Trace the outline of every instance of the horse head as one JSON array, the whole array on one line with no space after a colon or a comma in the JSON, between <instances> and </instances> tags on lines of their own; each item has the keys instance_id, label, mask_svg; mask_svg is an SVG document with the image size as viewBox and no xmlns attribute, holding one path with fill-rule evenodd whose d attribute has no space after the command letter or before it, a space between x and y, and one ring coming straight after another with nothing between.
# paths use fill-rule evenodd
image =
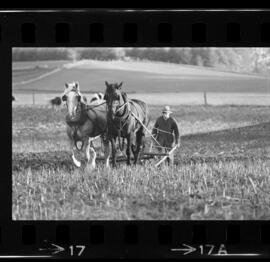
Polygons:
<instances>
[{"instance_id":1,"label":"horse head","mask_svg":"<svg viewBox=\"0 0 270 262\"><path fill-rule=\"evenodd\" d=\"M65 88L64 92L62 96L62 101L66 102L67 107L68 111L68 115L71 121L77 121L80 117L81 101L83 97L79 89L79 83L77 82L74 82L70 83L65 83Z\"/></svg>"},{"instance_id":2,"label":"horse head","mask_svg":"<svg viewBox=\"0 0 270 262\"><path fill-rule=\"evenodd\" d=\"M110 84L106 81L105 80L106 87L105 96L104 94L104 99L106 102L108 106L108 110L110 115L114 118L119 108L125 103L123 99L121 88L121 87L123 83L122 81L120 84L116 83L112 83Z\"/></svg>"}]
</instances>

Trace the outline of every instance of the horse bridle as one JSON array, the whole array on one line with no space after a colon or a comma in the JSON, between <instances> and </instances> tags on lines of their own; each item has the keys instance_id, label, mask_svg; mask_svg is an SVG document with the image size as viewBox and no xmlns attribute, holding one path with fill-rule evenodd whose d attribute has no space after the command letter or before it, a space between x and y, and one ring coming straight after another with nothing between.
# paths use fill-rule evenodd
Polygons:
<instances>
[{"instance_id":1,"label":"horse bridle","mask_svg":"<svg viewBox=\"0 0 270 262\"><path fill-rule=\"evenodd\" d=\"M76 109L76 113L77 115L77 111L79 107L81 113L90 109L92 109L101 105L104 104L104 103L93 106L86 105L81 101L81 95L78 91L74 90L71 90L69 91L63 95L63 96L69 93L70 92L74 92L80 97L80 101L79 99L78 104ZM75 123L78 121L74 121L74 123L72 125L74 129L75 133L76 133L79 127L79 125ZM80 150L79 147L78 149L77 142L80 140L77 140L75 144L76 148L80 151L82 148L84 143L82 142L83 143ZM86 107L82 108L82 104L84 104L85 106ZM95 131L96 127L94 124L94 129ZM73 122L72 120L71 122ZM67 106L67 103L66 104Z\"/></svg>"},{"instance_id":2,"label":"horse bridle","mask_svg":"<svg viewBox=\"0 0 270 262\"><path fill-rule=\"evenodd\" d=\"M84 108L81 108L81 110L82 111L87 111L94 108L98 107L106 103L106 101L97 105L87 105L86 103ZM72 90L74 89L70 90L62 95L62 97L69 93L70 92L74 92L80 97L80 101L78 101L78 102L80 106L81 107L81 104L84 104L81 100L82 95L76 90ZM66 106L67 106L67 102L66 100L62 100L66 102Z\"/></svg>"},{"instance_id":3,"label":"horse bridle","mask_svg":"<svg viewBox=\"0 0 270 262\"><path fill-rule=\"evenodd\" d=\"M129 100L126 96L126 101L124 101L124 103L118 106L118 107L114 114L114 119L115 117L117 122L118 120L120 125L119 127L119 131L121 131L118 133L119 145L121 151L123 151L123 141L121 147L120 138L120 134L121 132L124 127L128 121L129 118L133 115L133 116L137 122L136 116L135 118L133 113L132 115L132 112L130 108L130 104L132 103L132 100ZM124 106L126 106L128 107L126 112L121 116L116 116L117 112L119 112ZM113 126L117 129L118 129L114 122L116 122L112 119L111 119L112 121L111 122ZM107 112L109 111L108 108L108 103L107 106ZM121 95L123 99L123 95L121 93ZM112 106L111 102L110 105L111 106ZM124 121L124 123L121 122ZM107 131L108 133L108 128Z\"/></svg>"},{"instance_id":4,"label":"horse bridle","mask_svg":"<svg viewBox=\"0 0 270 262\"><path fill-rule=\"evenodd\" d=\"M67 92L64 92L62 96L62 101L66 102L66 106L67 104L67 99L65 98L64 100L63 97L65 97L68 93L72 92L76 93L79 98L80 96L80 101L78 102L81 102L81 94L76 90L72 89Z\"/></svg>"},{"instance_id":5,"label":"horse bridle","mask_svg":"<svg viewBox=\"0 0 270 262\"><path fill-rule=\"evenodd\" d=\"M129 101L127 99L126 103L125 100L124 103L117 106L116 110L113 114L114 118L118 119L119 120L124 117L125 117L125 115L117 116L117 113L126 106L128 107L127 114L129 114L130 109L129 105ZM112 101L114 100L110 101L110 107L112 107ZM123 97L122 93L121 96L122 98L124 101ZM108 108L107 109L109 112Z\"/></svg>"}]
</instances>

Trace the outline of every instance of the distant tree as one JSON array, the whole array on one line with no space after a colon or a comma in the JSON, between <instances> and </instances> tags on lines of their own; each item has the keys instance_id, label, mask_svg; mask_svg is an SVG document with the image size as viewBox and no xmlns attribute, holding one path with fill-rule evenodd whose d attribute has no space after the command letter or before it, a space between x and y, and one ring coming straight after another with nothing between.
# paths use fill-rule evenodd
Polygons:
<instances>
[{"instance_id":1,"label":"distant tree","mask_svg":"<svg viewBox=\"0 0 270 262\"><path fill-rule=\"evenodd\" d=\"M178 63L180 62L177 50L174 48L170 48L167 52L167 62L174 63Z\"/></svg>"},{"instance_id":2,"label":"distant tree","mask_svg":"<svg viewBox=\"0 0 270 262\"><path fill-rule=\"evenodd\" d=\"M252 49L248 48L234 48L234 52L238 54L239 58L239 62L240 70L243 72L252 72L253 70L253 64L252 53Z\"/></svg>"},{"instance_id":3,"label":"distant tree","mask_svg":"<svg viewBox=\"0 0 270 262\"><path fill-rule=\"evenodd\" d=\"M102 60L112 60L117 58L116 53L113 48L83 48L83 49L78 50L80 59L85 59Z\"/></svg>"},{"instance_id":4,"label":"distant tree","mask_svg":"<svg viewBox=\"0 0 270 262\"><path fill-rule=\"evenodd\" d=\"M132 58L142 60L147 58L149 51L148 52L146 48L130 48L132 49L127 49L126 52L126 56L128 56Z\"/></svg>"},{"instance_id":5,"label":"distant tree","mask_svg":"<svg viewBox=\"0 0 270 262\"><path fill-rule=\"evenodd\" d=\"M108 60L141 60L160 61L181 64L187 64L203 66L215 67L238 72L249 72L264 73L270 71L270 48L202 48L12 48L13 61L27 61L50 60L71 60L76 61L81 59Z\"/></svg>"},{"instance_id":6,"label":"distant tree","mask_svg":"<svg viewBox=\"0 0 270 262\"><path fill-rule=\"evenodd\" d=\"M48 60L65 60L69 59L68 54L68 49L66 48L13 48L12 51L12 57L13 61L29 61Z\"/></svg>"},{"instance_id":7,"label":"distant tree","mask_svg":"<svg viewBox=\"0 0 270 262\"><path fill-rule=\"evenodd\" d=\"M124 58L126 55L126 53L124 49L122 48L118 48L114 49L116 59L120 60L124 59Z\"/></svg>"},{"instance_id":8,"label":"distant tree","mask_svg":"<svg viewBox=\"0 0 270 262\"><path fill-rule=\"evenodd\" d=\"M253 65L253 72L260 73L265 73L269 72L270 68L270 48L253 48L252 57L254 62Z\"/></svg>"},{"instance_id":9,"label":"distant tree","mask_svg":"<svg viewBox=\"0 0 270 262\"><path fill-rule=\"evenodd\" d=\"M202 58L199 54L197 54L194 61L195 65L199 66L203 66L204 64L204 62Z\"/></svg>"},{"instance_id":10,"label":"distant tree","mask_svg":"<svg viewBox=\"0 0 270 262\"><path fill-rule=\"evenodd\" d=\"M218 54L216 53L216 49L214 48L210 48L206 51L205 55L206 55L204 63L205 66L213 67L217 65L218 63Z\"/></svg>"},{"instance_id":11,"label":"distant tree","mask_svg":"<svg viewBox=\"0 0 270 262\"><path fill-rule=\"evenodd\" d=\"M68 50L68 54L67 54L69 59L73 61L74 62L78 60L80 56L78 50L73 48L69 48Z\"/></svg>"},{"instance_id":12,"label":"distant tree","mask_svg":"<svg viewBox=\"0 0 270 262\"><path fill-rule=\"evenodd\" d=\"M184 48L179 52L180 54L180 59L181 63L186 64L190 64L192 59L192 57L191 48Z\"/></svg>"}]
</instances>

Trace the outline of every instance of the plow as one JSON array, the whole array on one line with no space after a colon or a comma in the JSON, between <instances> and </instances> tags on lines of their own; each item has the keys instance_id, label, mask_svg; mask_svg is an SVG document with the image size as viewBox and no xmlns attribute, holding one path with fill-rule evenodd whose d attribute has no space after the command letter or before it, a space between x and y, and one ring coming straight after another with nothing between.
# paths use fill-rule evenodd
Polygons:
<instances>
[{"instance_id":1,"label":"plow","mask_svg":"<svg viewBox=\"0 0 270 262\"><path fill-rule=\"evenodd\" d=\"M165 147L160 144L152 133L140 120L133 112L130 112L140 123L148 134L146 137L150 137L151 138L151 142L148 151L145 151L141 152L140 159L141 160L145 161L146 160L156 160L156 163L153 165L156 167L160 166L166 159L171 157L171 156L174 152L180 146L176 145L171 148ZM123 162L127 160L126 153L125 155L124 148L124 140L123 138L122 145L121 147L121 143L119 138L119 150L121 153L121 155L117 155L116 162ZM155 148L159 148L163 150L164 148L165 152L156 152L152 150ZM102 157L97 157L96 160L98 161L102 161L105 159ZM95 138L90 138L90 141L93 142L101 136L99 136ZM135 159L131 157L131 161ZM102 148L102 143L100 147Z\"/></svg>"},{"instance_id":2,"label":"plow","mask_svg":"<svg viewBox=\"0 0 270 262\"><path fill-rule=\"evenodd\" d=\"M156 159L160 158L161 156L161 158L155 165L155 167L157 167L163 163L167 158L171 156L178 147L177 145L175 146L169 151L165 153L161 153L155 152L156 153L150 152L145 152L142 154L146 157L148 156L153 158Z\"/></svg>"},{"instance_id":3,"label":"plow","mask_svg":"<svg viewBox=\"0 0 270 262\"><path fill-rule=\"evenodd\" d=\"M154 138L152 134L149 135L154 139L151 142L150 146L147 151L145 151L141 152L140 159L144 161L149 160L156 160L156 163L153 165L156 167L160 166L167 158L171 156L178 147L177 145L171 148L163 147L159 144L157 140ZM125 145L124 147L125 143L123 142L122 149L119 144L119 150L120 154L116 157L116 162L125 162L127 159L126 155L124 151ZM152 149L157 148L161 148L166 150L166 152L156 152ZM104 157L103 156L99 156L95 159L98 161L104 161ZM93 142L100 137L96 137L95 139L91 139L92 143ZM134 160L133 156L132 158L131 156L131 160ZM100 145L100 148L102 148L102 145Z\"/></svg>"},{"instance_id":4,"label":"plow","mask_svg":"<svg viewBox=\"0 0 270 262\"><path fill-rule=\"evenodd\" d=\"M141 159L148 159L146 158L155 159L159 159L157 163L155 163L155 167L157 167L161 165L167 158L171 156L178 147L176 144L173 148L167 148L163 146L158 142L156 138L152 133L132 111L131 113L136 120L140 122L144 129L148 134L151 138L151 144L149 150L149 152L143 152L142 155ZM165 153L157 152L152 152L153 148L158 148L165 149L166 152Z\"/></svg>"}]
</instances>

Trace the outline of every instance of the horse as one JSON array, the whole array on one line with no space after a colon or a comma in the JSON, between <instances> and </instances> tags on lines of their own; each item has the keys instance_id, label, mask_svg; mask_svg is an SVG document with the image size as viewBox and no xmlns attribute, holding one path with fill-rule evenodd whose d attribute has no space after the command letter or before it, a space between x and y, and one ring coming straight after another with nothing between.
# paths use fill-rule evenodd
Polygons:
<instances>
[{"instance_id":1,"label":"horse","mask_svg":"<svg viewBox=\"0 0 270 262\"><path fill-rule=\"evenodd\" d=\"M79 82L74 82L70 83L65 83L65 89L63 94L61 98L64 103L65 101L68 112L66 116L66 121L67 127L66 131L69 139L70 145L72 152L72 158L74 163L77 167L81 167L81 162L76 159L74 154L75 150L85 150L88 163L91 157L89 151L93 154L91 165L92 169L96 167L96 153L92 145L92 141L96 138L100 136L104 145L105 153L105 159L106 167L110 166L109 165L109 142L105 138L105 134L107 127L107 123L106 102L102 100L95 101L94 103L87 104L82 100L83 95L80 93L79 86ZM77 144L79 141L83 143L80 149L79 149Z\"/></svg>"},{"instance_id":2,"label":"horse","mask_svg":"<svg viewBox=\"0 0 270 262\"><path fill-rule=\"evenodd\" d=\"M49 102L53 109L54 108L56 107L54 106L60 106L62 103L62 101L60 97L56 97L50 100L49 101Z\"/></svg>"},{"instance_id":3,"label":"horse","mask_svg":"<svg viewBox=\"0 0 270 262\"><path fill-rule=\"evenodd\" d=\"M100 91L99 93L95 93L92 98L91 97L90 103L92 103L96 101L99 101L104 100L104 96Z\"/></svg>"},{"instance_id":4,"label":"horse","mask_svg":"<svg viewBox=\"0 0 270 262\"><path fill-rule=\"evenodd\" d=\"M112 151L112 163L113 167L116 167L116 147L115 147L117 136L120 144L120 137L127 139L126 157L127 155L127 165L130 165L130 152L132 151L134 158L134 164L138 164L137 163L140 157L140 153L142 149L145 135L145 131L144 127L148 125L149 121L149 111L146 103L140 100L134 99L128 99L127 94L121 91L122 81L120 84L116 83L110 84L105 80L106 88L104 99L107 104L107 116L108 126L107 135L108 139L111 143Z\"/></svg>"},{"instance_id":5,"label":"horse","mask_svg":"<svg viewBox=\"0 0 270 262\"><path fill-rule=\"evenodd\" d=\"M62 101L61 97L57 96L49 100L49 104L53 107L57 106L61 106L62 105ZM83 99L83 101L86 105L87 103L87 97L83 95L82 97ZM98 100L102 100L100 99L102 98L98 99ZM91 104L91 101L90 102Z\"/></svg>"}]
</instances>

